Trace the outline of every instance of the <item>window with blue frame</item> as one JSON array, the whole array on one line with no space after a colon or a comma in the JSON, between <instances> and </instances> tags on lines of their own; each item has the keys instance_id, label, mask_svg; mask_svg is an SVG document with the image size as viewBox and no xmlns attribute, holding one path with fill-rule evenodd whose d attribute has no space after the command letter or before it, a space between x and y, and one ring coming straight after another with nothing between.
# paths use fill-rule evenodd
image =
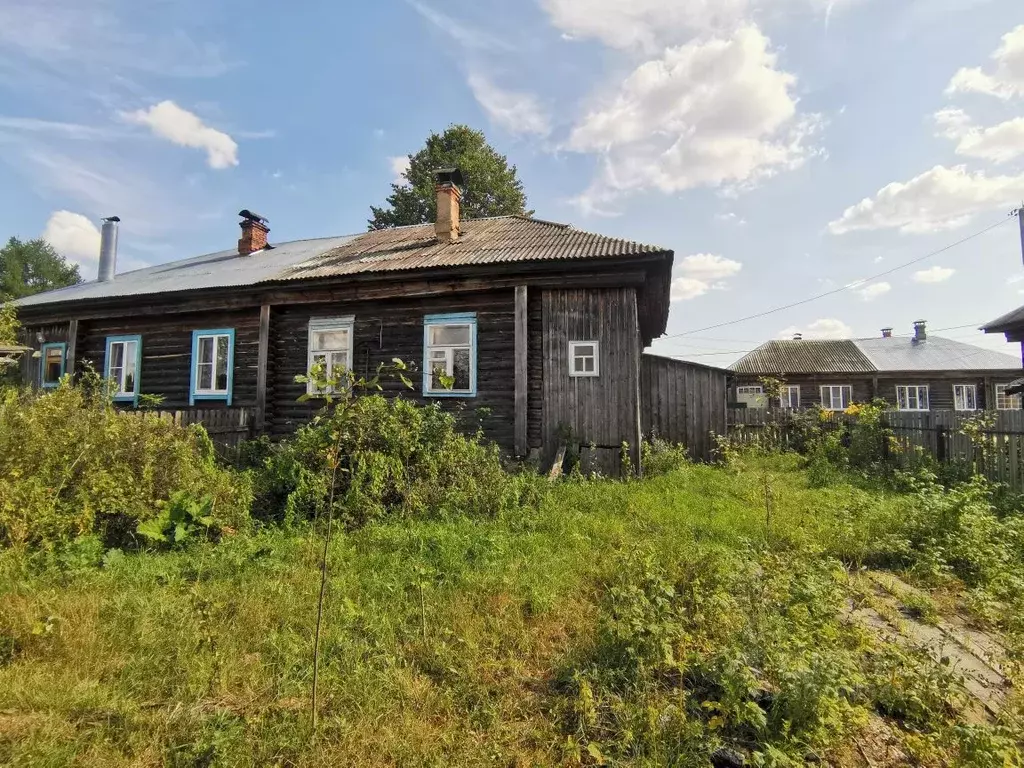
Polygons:
<instances>
[{"instance_id":1,"label":"window with blue frame","mask_svg":"<svg viewBox=\"0 0 1024 768\"><path fill-rule=\"evenodd\" d=\"M106 341L105 377L111 384L113 399L120 402L131 402L137 405L139 396L139 379L141 371L141 363L142 343L141 336L118 336L108 337Z\"/></svg>"},{"instance_id":2,"label":"window with blue frame","mask_svg":"<svg viewBox=\"0 0 1024 768\"><path fill-rule=\"evenodd\" d=\"M67 343L44 343L41 348L40 385L45 388L52 388L58 386L60 380L65 372Z\"/></svg>"},{"instance_id":3,"label":"window with blue frame","mask_svg":"<svg viewBox=\"0 0 1024 768\"><path fill-rule=\"evenodd\" d=\"M193 330L192 345L192 359L190 393L190 404L194 405L196 401L211 400L225 400L227 405L231 405L232 399L235 335L234 329Z\"/></svg>"},{"instance_id":4,"label":"window with blue frame","mask_svg":"<svg viewBox=\"0 0 1024 768\"><path fill-rule=\"evenodd\" d=\"M424 319L424 370L423 389L424 395L442 397L472 397L476 395L477 385L477 322L476 313L426 315Z\"/></svg>"}]
</instances>

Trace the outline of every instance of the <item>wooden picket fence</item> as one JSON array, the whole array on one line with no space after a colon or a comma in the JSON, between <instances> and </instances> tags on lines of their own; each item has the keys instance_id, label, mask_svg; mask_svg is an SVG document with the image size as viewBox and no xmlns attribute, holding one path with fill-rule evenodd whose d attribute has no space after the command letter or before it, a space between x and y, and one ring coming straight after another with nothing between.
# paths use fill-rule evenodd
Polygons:
<instances>
[{"instance_id":1,"label":"wooden picket fence","mask_svg":"<svg viewBox=\"0 0 1024 768\"><path fill-rule=\"evenodd\" d=\"M979 413L946 411L912 412L889 411L883 415L884 423L892 432L892 444L885 447L891 460L906 468L917 466L929 460L959 464L994 481L1005 484L1015 491L1024 491L1024 411L1004 411L988 412L995 416L990 425L976 430L979 434L973 439L967 433L972 425L978 425ZM739 444L760 444L800 451L803 431L799 429L797 419L810 416L783 409L729 409L728 426L730 437ZM817 422L825 430L839 430L856 421L857 416L841 413L825 413Z\"/></svg>"},{"instance_id":2,"label":"wooden picket fence","mask_svg":"<svg viewBox=\"0 0 1024 768\"><path fill-rule=\"evenodd\" d=\"M255 409L247 407L231 407L229 408L193 408L178 410L158 410L154 412L158 418L169 420L180 426L186 426L197 423L202 424L221 458L228 461L237 460L240 445L253 436L253 426L255 422Z\"/></svg>"}]
</instances>

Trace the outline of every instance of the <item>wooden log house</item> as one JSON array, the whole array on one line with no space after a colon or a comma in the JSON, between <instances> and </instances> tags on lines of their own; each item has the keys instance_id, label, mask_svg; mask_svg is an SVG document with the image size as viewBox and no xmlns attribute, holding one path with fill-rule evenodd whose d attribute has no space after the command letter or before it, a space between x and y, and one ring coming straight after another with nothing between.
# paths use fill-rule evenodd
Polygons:
<instances>
[{"instance_id":1,"label":"wooden log house","mask_svg":"<svg viewBox=\"0 0 1024 768\"><path fill-rule=\"evenodd\" d=\"M116 273L117 218L104 220L98 280L25 298L17 303L25 344L33 349L21 365L24 380L48 388L87 363L114 382L117 402L133 408L143 393L162 396L164 409L245 409L257 434L284 436L312 417L321 403L298 401L306 389L293 381L316 361L366 374L397 357L416 367L415 390L409 393L396 380L383 383L388 393L480 414L484 432L512 456L534 455L549 463L565 433L596 449L598 468L611 473L619 466L621 443L627 443L638 467L641 426L640 364L643 348L666 331L673 251L523 216L460 220L461 174L448 172L437 177L437 223L280 244L268 244L268 219L243 210L238 248L123 273ZM434 371L443 371L455 379L451 389L443 387Z\"/></svg>"}]
</instances>

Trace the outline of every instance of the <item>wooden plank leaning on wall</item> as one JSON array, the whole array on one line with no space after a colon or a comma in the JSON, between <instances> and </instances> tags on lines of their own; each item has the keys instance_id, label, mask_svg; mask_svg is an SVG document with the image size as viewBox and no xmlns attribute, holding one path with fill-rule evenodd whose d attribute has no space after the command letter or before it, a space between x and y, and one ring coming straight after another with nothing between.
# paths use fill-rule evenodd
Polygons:
<instances>
[{"instance_id":1,"label":"wooden plank leaning on wall","mask_svg":"<svg viewBox=\"0 0 1024 768\"><path fill-rule=\"evenodd\" d=\"M525 456L528 452L527 416L528 402L528 377L527 287L523 285L515 288L514 348L515 364L515 419L514 442L515 454L520 457Z\"/></svg>"},{"instance_id":2,"label":"wooden plank leaning on wall","mask_svg":"<svg viewBox=\"0 0 1024 768\"><path fill-rule=\"evenodd\" d=\"M260 311L258 345L255 419L255 435L262 435L265 429L266 417L267 385L268 376L270 315L271 308L269 304L261 304Z\"/></svg>"}]
</instances>

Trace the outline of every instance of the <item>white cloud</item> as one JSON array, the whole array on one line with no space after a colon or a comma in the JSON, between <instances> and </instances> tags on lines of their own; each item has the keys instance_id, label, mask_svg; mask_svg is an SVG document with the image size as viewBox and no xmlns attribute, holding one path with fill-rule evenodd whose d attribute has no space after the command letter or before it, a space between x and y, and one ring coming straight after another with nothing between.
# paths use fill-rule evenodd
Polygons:
<instances>
[{"instance_id":1,"label":"white cloud","mask_svg":"<svg viewBox=\"0 0 1024 768\"><path fill-rule=\"evenodd\" d=\"M946 281L955 274L956 269L935 266L928 269L915 272L913 278L916 282L923 283L937 283Z\"/></svg>"},{"instance_id":2,"label":"white cloud","mask_svg":"<svg viewBox=\"0 0 1024 768\"><path fill-rule=\"evenodd\" d=\"M791 326L779 332L778 338L785 339L790 339L796 334L802 334L804 339L843 339L852 337L852 328L840 320L833 318L825 318L817 320L802 328L798 326Z\"/></svg>"},{"instance_id":3,"label":"white cloud","mask_svg":"<svg viewBox=\"0 0 1024 768\"><path fill-rule=\"evenodd\" d=\"M972 174L963 166L948 168L940 165L904 183L894 182L884 187L872 198L866 198L859 203L846 209L842 216L829 224L827 229L834 234L842 234L858 230L897 229L904 233L926 233L962 227L978 214L1010 205L1024 197L1024 173L1016 176L988 176L981 171Z\"/></svg>"},{"instance_id":4,"label":"white cloud","mask_svg":"<svg viewBox=\"0 0 1024 768\"><path fill-rule=\"evenodd\" d=\"M87 216L65 210L59 210L52 213L41 236L63 256L85 268L98 264L100 242L100 230ZM83 272L84 279L91 279L92 276Z\"/></svg>"},{"instance_id":5,"label":"white cloud","mask_svg":"<svg viewBox=\"0 0 1024 768\"><path fill-rule=\"evenodd\" d=\"M702 253L688 256L681 261L678 266L679 271L686 276L707 281L722 280L736 275L741 271L743 265L739 262L718 255Z\"/></svg>"},{"instance_id":6,"label":"white cloud","mask_svg":"<svg viewBox=\"0 0 1024 768\"><path fill-rule=\"evenodd\" d=\"M975 92L994 96L1005 100L1017 96L1024 96L1024 23L1003 36L1001 44L991 57L995 65L987 72L980 68L961 68L953 77L945 92L950 95L960 92Z\"/></svg>"},{"instance_id":7,"label":"white cloud","mask_svg":"<svg viewBox=\"0 0 1024 768\"><path fill-rule=\"evenodd\" d=\"M673 280L671 286L671 302L689 300L705 294L712 288L707 282L693 278L681 277Z\"/></svg>"},{"instance_id":8,"label":"white cloud","mask_svg":"<svg viewBox=\"0 0 1024 768\"><path fill-rule=\"evenodd\" d=\"M398 185L402 185L407 183L405 176L410 166L410 161L408 156L393 156L388 158L388 162L394 176L392 183Z\"/></svg>"},{"instance_id":9,"label":"white cloud","mask_svg":"<svg viewBox=\"0 0 1024 768\"><path fill-rule=\"evenodd\" d=\"M891 285L887 282L876 282L854 290L859 294L864 301L871 301L887 293L891 290Z\"/></svg>"},{"instance_id":10,"label":"white cloud","mask_svg":"<svg viewBox=\"0 0 1024 768\"><path fill-rule=\"evenodd\" d=\"M237 153L238 145L228 134L205 125L197 115L180 107L172 101L166 100L148 108L122 114L123 118L129 122L148 127L155 135L168 140L177 145L205 150L207 154L207 162L211 168L222 169L238 165Z\"/></svg>"},{"instance_id":11,"label":"white cloud","mask_svg":"<svg viewBox=\"0 0 1024 768\"><path fill-rule=\"evenodd\" d=\"M530 94L504 90L482 75L475 73L469 75L468 82L474 96L494 124L515 135L533 134L543 136L549 135L551 129L550 120L545 110L537 98Z\"/></svg>"},{"instance_id":12,"label":"white cloud","mask_svg":"<svg viewBox=\"0 0 1024 768\"><path fill-rule=\"evenodd\" d=\"M829 16L835 8L852 4L853 0L628 0L540 0L555 27L563 31L563 38L594 38L613 48L642 50L651 53L696 33L732 29L755 12L776 10L783 12L802 7Z\"/></svg>"},{"instance_id":13,"label":"white cloud","mask_svg":"<svg viewBox=\"0 0 1024 768\"><path fill-rule=\"evenodd\" d=\"M959 155L986 160L996 163L1006 163L1024 154L1024 117L1009 120L988 128L977 127L968 115L960 109L944 109L935 114L935 119L940 129L940 135L958 142L955 152Z\"/></svg>"},{"instance_id":14,"label":"white cloud","mask_svg":"<svg viewBox=\"0 0 1024 768\"><path fill-rule=\"evenodd\" d=\"M687 256L677 264L676 271L680 276L673 279L671 287L671 301L689 300L705 294L712 290L722 290L726 288L725 281L742 271L742 263L718 255L702 253Z\"/></svg>"},{"instance_id":15,"label":"white cloud","mask_svg":"<svg viewBox=\"0 0 1024 768\"><path fill-rule=\"evenodd\" d=\"M1019 275L1014 275L1007 279L1007 284L1015 284L1024 280L1024 275L1017 274Z\"/></svg>"},{"instance_id":16,"label":"white cloud","mask_svg":"<svg viewBox=\"0 0 1024 768\"><path fill-rule=\"evenodd\" d=\"M747 221L733 212L727 212L723 214L718 214L715 216L716 220L726 223L732 223L738 226L746 226Z\"/></svg>"},{"instance_id":17,"label":"white cloud","mask_svg":"<svg viewBox=\"0 0 1024 768\"><path fill-rule=\"evenodd\" d=\"M627 77L615 95L585 115L575 126L565 146L570 150L600 154L603 170L578 201L584 209L595 210L626 192L652 189L673 193L700 186L751 186L761 179L802 164L813 151L806 144L819 123L817 116L798 116L794 76L779 69L768 39L756 27L746 26L727 38L717 37L664 50L662 57L645 62Z\"/></svg>"}]
</instances>

